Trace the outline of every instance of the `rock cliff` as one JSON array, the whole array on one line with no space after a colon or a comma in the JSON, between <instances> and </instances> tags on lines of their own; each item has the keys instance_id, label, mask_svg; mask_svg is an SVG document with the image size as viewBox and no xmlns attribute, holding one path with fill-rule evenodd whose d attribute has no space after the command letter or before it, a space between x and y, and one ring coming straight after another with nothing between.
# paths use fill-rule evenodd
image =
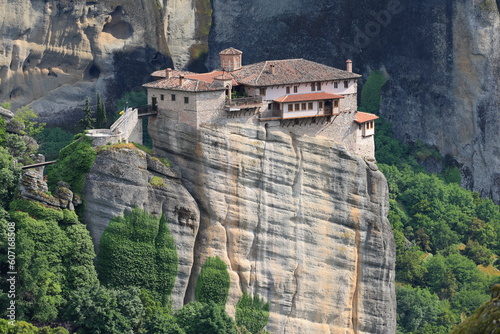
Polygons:
<instances>
[{"instance_id":1,"label":"rock cliff","mask_svg":"<svg viewBox=\"0 0 500 334\"><path fill-rule=\"evenodd\" d=\"M73 111L83 104L85 96L95 97L96 91L107 92L108 97L116 96L143 82L154 68L172 66L179 68L203 69L206 52L208 53L207 67L212 68L218 65L217 53L225 47L233 46L245 51L244 63L273 59L301 57L342 68L346 58L353 58L355 72L366 73L372 69L383 69L390 79L383 94L382 114L396 124L400 138L409 141L420 139L439 148L443 154L450 154L460 162L465 186L500 201L500 144L495 140L499 121L500 98L498 94L500 75L498 52L500 38L498 1L490 0L425 0L418 2L406 0L371 1L367 0L310 0L305 7L302 1L274 1L212 0L192 0L90 1L74 0L56 1L26 0L14 1L0 0L0 12L9 14L0 16L2 39L0 45L0 101L11 100L15 107L33 101L32 106L52 124L76 117L73 112L64 117L50 117L55 113L65 110Z\"/></svg>"},{"instance_id":2,"label":"rock cliff","mask_svg":"<svg viewBox=\"0 0 500 334\"><path fill-rule=\"evenodd\" d=\"M236 3L225 0L213 0L213 23L209 41L210 49L209 66L216 66L218 62L217 52L225 47L232 46L244 51L244 62L248 63L270 59L302 57L341 68L346 58L354 59L354 72L365 73L373 69L383 69L389 80L383 93L381 113L395 124L399 138L411 142L419 139L438 148L443 155L451 154L461 165L464 186L500 202L500 145L496 131L500 125L500 97L498 93L500 77L500 61L498 52L500 40L500 17L498 8L500 1L488 0L446 0L440 1L430 0L416 1L400 0L371 1L367 0L337 1L316 0L308 2L306 7L299 1L240 1Z\"/></svg>"},{"instance_id":3,"label":"rock cliff","mask_svg":"<svg viewBox=\"0 0 500 334\"><path fill-rule=\"evenodd\" d=\"M268 330L272 333L395 333L394 244L391 228L387 220L388 196L386 180L374 165L365 161L329 139L295 135L284 130L269 130L262 126L234 122L223 125L208 125L196 130L162 114L150 121L149 127L156 154L167 157L181 168L183 183L196 200L200 211L200 226L194 250L194 265L184 302L192 301L196 278L206 258L217 255L227 262L231 277L231 286L227 312L234 313L234 306L243 291L262 296L271 303L271 315Z\"/></svg>"},{"instance_id":4,"label":"rock cliff","mask_svg":"<svg viewBox=\"0 0 500 334\"><path fill-rule=\"evenodd\" d=\"M85 199L85 221L88 225L97 253L101 235L111 219L117 216L121 216L126 211L136 207L158 215L165 214L167 218L178 249L179 271L172 293L172 300L175 308L179 308L183 305L183 301L187 288L193 265L195 239L199 226L199 211L196 203L190 194L180 183L179 178L175 172L166 166L159 160L137 149L132 145L117 145L100 151L91 170L87 175L84 189Z\"/></svg>"}]
</instances>

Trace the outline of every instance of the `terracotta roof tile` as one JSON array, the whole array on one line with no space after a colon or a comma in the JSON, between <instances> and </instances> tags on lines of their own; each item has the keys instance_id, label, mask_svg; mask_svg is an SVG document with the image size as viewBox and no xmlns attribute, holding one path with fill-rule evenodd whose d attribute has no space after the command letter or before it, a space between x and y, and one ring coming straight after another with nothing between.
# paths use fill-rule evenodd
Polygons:
<instances>
[{"instance_id":1,"label":"terracotta roof tile","mask_svg":"<svg viewBox=\"0 0 500 334\"><path fill-rule=\"evenodd\" d=\"M333 99L337 99L344 98L343 96L329 93L321 92L317 92L319 93L311 93L301 94L287 95L279 98L273 101L282 103L285 102L294 102L311 101L322 100Z\"/></svg>"},{"instance_id":2,"label":"terracotta roof tile","mask_svg":"<svg viewBox=\"0 0 500 334\"><path fill-rule=\"evenodd\" d=\"M214 71L212 72L199 74L195 73L185 75L186 78L188 78L196 80L200 80L205 82L212 83L216 77L220 79L224 78L225 79L232 79L232 84L233 86L237 86L238 84L234 79L232 75L229 73L225 71Z\"/></svg>"},{"instance_id":3,"label":"terracotta roof tile","mask_svg":"<svg viewBox=\"0 0 500 334\"><path fill-rule=\"evenodd\" d=\"M241 55L243 52L232 47L225 49L219 52L219 54L224 55Z\"/></svg>"},{"instance_id":4,"label":"terracotta roof tile","mask_svg":"<svg viewBox=\"0 0 500 334\"><path fill-rule=\"evenodd\" d=\"M196 73L188 71L186 71L172 70L171 75L171 76L175 77L191 75ZM165 78L166 76L166 70L164 69L160 70L158 70L150 74L150 75L154 77Z\"/></svg>"},{"instance_id":5,"label":"terracotta roof tile","mask_svg":"<svg viewBox=\"0 0 500 334\"><path fill-rule=\"evenodd\" d=\"M361 77L361 75L345 71L304 59L288 59L284 60L267 61L244 66L237 70L231 72L235 79L241 84L253 86L267 86L287 84L313 82L318 81L341 80ZM274 65L274 74L271 72L270 65Z\"/></svg>"},{"instance_id":6,"label":"terracotta roof tile","mask_svg":"<svg viewBox=\"0 0 500 334\"><path fill-rule=\"evenodd\" d=\"M215 85L214 83L210 83L203 81L186 78L185 77L183 85L180 85L180 81L179 77L171 77L173 78L159 80L149 83L143 85L143 87L165 89L183 91L199 92L202 91L211 91L224 90L225 88L221 86Z\"/></svg>"},{"instance_id":7,"label":"terracotta roof tile","mask_svg":"<svg viewBox=\"0 0 500 334\"><path fill-rule=\"evenodd\" d=\"M379 117L373 114L359 111L356 113L356 117L355 122L360 123L360 124L363 123L374 120L378 119Z\"/></svg>"}]
</instances>

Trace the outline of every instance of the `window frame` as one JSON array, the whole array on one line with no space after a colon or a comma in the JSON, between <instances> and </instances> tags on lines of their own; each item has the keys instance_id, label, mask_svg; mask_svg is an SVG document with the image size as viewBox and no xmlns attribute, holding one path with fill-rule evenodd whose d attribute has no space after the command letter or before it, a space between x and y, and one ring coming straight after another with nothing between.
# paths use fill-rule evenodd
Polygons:
<instances>
[{"instance_id":1,"label":"window frame","mask_svg":"<svg viewBox=\"0 0 500 334\"><path fill-rule=\"evenodd\" d=\"M176 94L171 94L171 101L176 101Z\"/></svg>"},{"instance_id":2,"label":"window frame","mask_svg":"<svg viewBox=\"0 0 500 334\"><path fill-rule=\"evenodd\" d=\"M189 96L185 96L184 99L184 104L189 104Z\"/></svg>"}]
</instances>

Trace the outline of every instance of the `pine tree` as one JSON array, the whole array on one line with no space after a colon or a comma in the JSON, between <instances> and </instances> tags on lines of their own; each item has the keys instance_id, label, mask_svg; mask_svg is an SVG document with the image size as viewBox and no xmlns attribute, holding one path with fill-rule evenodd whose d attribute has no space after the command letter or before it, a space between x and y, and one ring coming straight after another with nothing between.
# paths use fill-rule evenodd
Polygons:
<instances>
[{"instance_id":1,"label":"pine tree","mask_svg":"<svg viewBox=\"0 0 500 334\"><path fill-rule=\"evenodd\" d=\"M85 130L94 128L95 118L92 118L93 111L91 110L89 102L89 98L87 96L85 106L83 110L84 114L84 117L80 120L80 124L84 127Z\"/></svg>"},{"instance_id":2,"label":"pine tree","mask_svg":"<svg viewBox=\"0 0 500 334\"><path fill-rule=\"evenodd\" d=\"M106 109L104 104L100 96L100 93L97 93L97 101L96 120L96 124L98 128L105 128L106 126L107 120Z\"/></svg>"}]
</instances>

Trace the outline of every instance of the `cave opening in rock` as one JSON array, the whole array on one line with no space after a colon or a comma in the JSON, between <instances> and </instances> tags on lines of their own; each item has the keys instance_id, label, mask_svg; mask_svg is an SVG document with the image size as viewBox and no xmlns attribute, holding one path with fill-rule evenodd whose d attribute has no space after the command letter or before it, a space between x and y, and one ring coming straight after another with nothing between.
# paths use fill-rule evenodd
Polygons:
<instances>
[{"instance_id":1,"label":"cave opening in rock","mask_svg":"<svg viewBox=\"0 0 500 334\"><path fill-rule=\"evenodd\" d=\"M118 39L127 39L133 35L133 29L132 25L124 20L125 12L121 6L117 6L114 11L110 14L111 18L103 27L103 32L111 34L114 37Z\"/></svg>"},{"instance_id":2,"label":"cave opening in rock","mask_svg":"<svg viewBox=\"0 0 500 334\"><path fill-rule=\"evenodd\" d=\"M88 79L95 79L99 78L100 74L101 70L100 72L99 66L98 68L93 62L88 68L87 75L86 75Z\"/></svg>"}]
</instances>

